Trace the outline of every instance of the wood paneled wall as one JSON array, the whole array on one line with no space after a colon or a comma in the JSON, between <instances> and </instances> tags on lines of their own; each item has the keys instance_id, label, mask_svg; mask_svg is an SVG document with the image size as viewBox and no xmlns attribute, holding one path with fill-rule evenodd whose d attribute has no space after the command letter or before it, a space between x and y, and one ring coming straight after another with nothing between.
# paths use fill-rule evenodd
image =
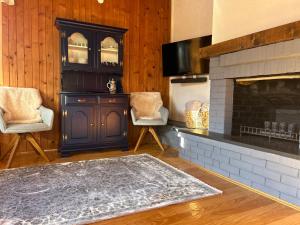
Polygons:
<instances>
[{"instance_id":1,"label":"wood paneled wall","mask_svg":"<svg viewBox=\"0 0 300 225\"><path fill-rule=\"evenodd\" d=\"M59 141L59 108L60 74L59 34L54 24L55 18L59 17L119 27L129 29L125 36L125 45L124 68L123 87L126 92L139 91L161 91L165 106L168 105L168 79L162 77L161 50L161 44L169 41L170 31L171 0L153 0L149 1L139 0L107 0L101 5L95 0L17 0L15 6L2 5L2 67L3 71L0 75L0 85L23 87L34 87L39 89L42 95L44 105L55 110L55 121L54 130L50 132L44 132L34 135L45 149L56 149ZM132 143L136 140L137 130L131 126L130 139ZM9 137L1 135L1 141L2 149L8 143ZM22 151L32 151L28 143L22 142Z\"/></svg>"}]
</instances>

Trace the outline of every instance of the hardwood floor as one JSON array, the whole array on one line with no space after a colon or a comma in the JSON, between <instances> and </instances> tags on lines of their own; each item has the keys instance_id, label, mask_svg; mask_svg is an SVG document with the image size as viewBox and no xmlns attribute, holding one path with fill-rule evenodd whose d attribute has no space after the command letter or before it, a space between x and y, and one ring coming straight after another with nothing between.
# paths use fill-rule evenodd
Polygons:
<instances>
[{"instance_id":1,"label":"hardwood floor","mask_svg":"<svg viewBox=\"0 0 300 225\"><path fill-rule=\"evenodd\" d=\"M168 148L163 154L157 145L148 145L140 148L136 154L143 153L148 153L159 158L168 163L182 170L223 191L223 194L202 199L138 213L109 220L95 223L99 225L190 225L200 225L204 224L215 225L271 225L300 225L300 212L253 192L218 177L207 172L199 167L179 158L176 150ZM93 159L127 155L134 154L132 150L127 152L115 150L100 152L94 152L79 154L66 158L61 158L55 151L47 153L52 163ZM43 164L43 159L33 153L18 155L11 166L15 167ZM0 162L0 168L4 168L5 162Z\"/></svg>"}]
</instances>

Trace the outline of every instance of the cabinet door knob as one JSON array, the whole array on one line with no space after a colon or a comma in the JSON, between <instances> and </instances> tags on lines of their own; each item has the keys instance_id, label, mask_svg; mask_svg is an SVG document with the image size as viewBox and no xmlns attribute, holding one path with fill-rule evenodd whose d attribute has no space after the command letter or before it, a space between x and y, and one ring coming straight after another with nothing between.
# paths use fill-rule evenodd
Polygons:
<instances>
[{"instance_id":1,"label":"cabinet door knob","mask_svg":"<svg viewBox=\"0 0 300 225\"><path fill-rule=\"evenodd\" d=\"M86 102L86 99L78 99L77 102L82 103Z\"/></svg>"},{"instance_id":2,"label":"cabinet door knob","mask_svg":"<svg viewBox=\"0 0 300 225\"><path fill-rule=\"evenodd\" d=\"M104 126L104 123L101 123L101 126Z\"/></svg>"},{"instance_id":3,"label":"cabinet door knob","mask_svg":"<svg viewBox=\"0 0 300 225\"><path fill-rule=\"evenodd\" d=\"M94 123L91 123L90 126L94 126Z\"/></svg>"}]
</instances>

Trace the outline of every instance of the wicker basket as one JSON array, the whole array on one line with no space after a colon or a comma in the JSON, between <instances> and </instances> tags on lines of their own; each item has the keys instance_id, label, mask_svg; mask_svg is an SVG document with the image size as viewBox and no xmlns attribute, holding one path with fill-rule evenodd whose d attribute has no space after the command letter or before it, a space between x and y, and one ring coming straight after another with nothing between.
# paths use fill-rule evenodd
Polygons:
<instances>
[{"instance_id":1,"label":"wicker basket","mask_svg":"<svg viewBox=\"0 0 300 225\"><path fill-rule=\"evenodd\" d=\"M185 119L187 129L188 128L199 129L208 129L209 119L209 109L208 104L199 102L200 101L191 101L187 103L186 104Z\"/></svg>"}]
</instances>

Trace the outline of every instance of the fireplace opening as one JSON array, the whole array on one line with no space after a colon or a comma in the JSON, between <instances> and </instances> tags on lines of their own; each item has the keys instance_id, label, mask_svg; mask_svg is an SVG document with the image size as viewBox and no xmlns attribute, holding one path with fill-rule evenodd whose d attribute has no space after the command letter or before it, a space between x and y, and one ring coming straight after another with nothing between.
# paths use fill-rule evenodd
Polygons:
<instances>
[{"instance_id":1,"label":"fireplace opening","mask_svg":"<svg viewBox=\"0 0 300 225\"><path fill-rule=\"evenodd\" d=\"M258 146L272 149L283 152L295 154L299 155L299 142L300 120L300 75L282 75L280 76L274 76L260 77L241 79L236 79L234 83L233 106L232 129L232 139L245 143Z\"/></svg>"}]
</instances>

